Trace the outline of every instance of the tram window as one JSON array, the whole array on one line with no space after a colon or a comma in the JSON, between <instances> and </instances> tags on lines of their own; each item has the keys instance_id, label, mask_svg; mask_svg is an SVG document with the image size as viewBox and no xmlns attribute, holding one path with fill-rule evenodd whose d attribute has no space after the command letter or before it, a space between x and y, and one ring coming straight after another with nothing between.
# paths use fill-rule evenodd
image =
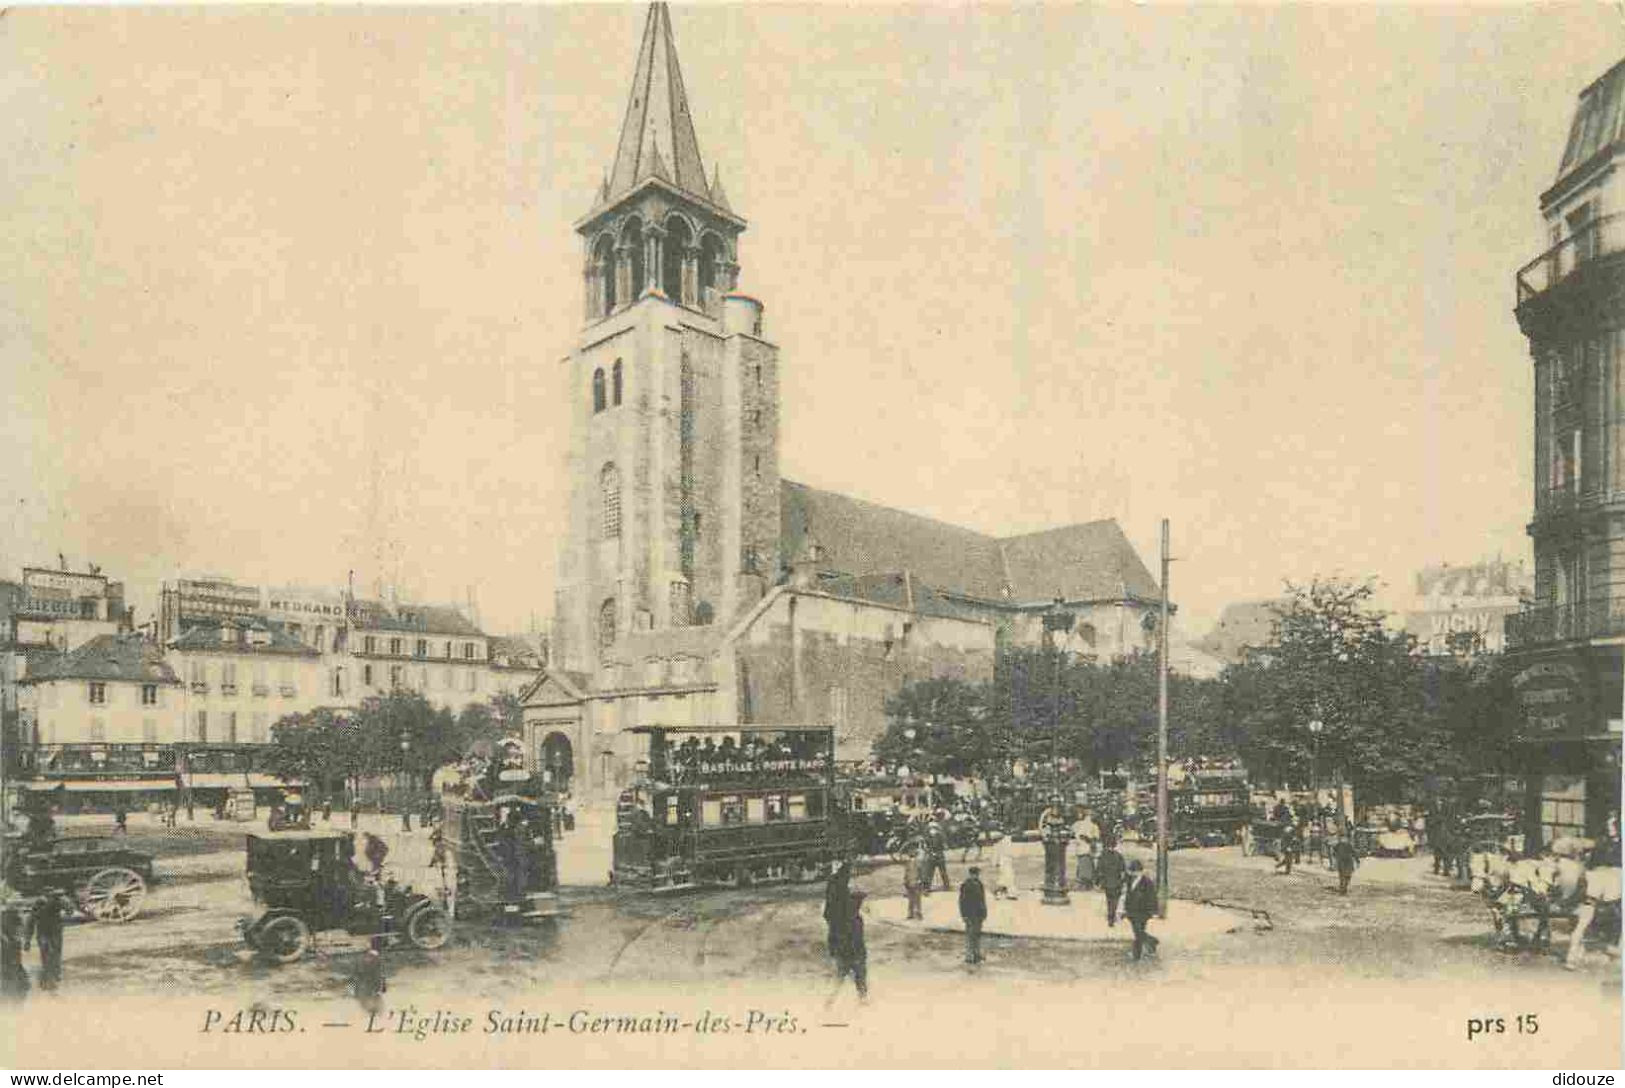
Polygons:
<instances>
[{"instance_id":1,"label":"tram window","mask_svg":"<svg viewBox=\"0 0 1625 1088\"><path fill-rule=\"evenodd\" d=\"M722 800L715 798L707 798L702 803L702 826L717 826L724 822L722 814Z\"/></svg>"},{"instance_id":2,"label":"tram window","mask_svg":"<svg viewBox=\"0 0 1625 1088\"><path fill-rule=\"evenodd\" d=\"M806 820L807 816L807 797L803 794L792 794L787 796L788 808L787 818L794 821Z\"/></svg>"},{"instance_id":3,"label":"tram window","mask_svg":"<svg viewBox=\"0 0 1625 1088\"><path fill-rule=\"evenodd\" d=\"M766 806L764 798L759 796L746 799L746 821L753 824L759 824L766 821Z\"/></svg>"},{"instance_id":4,"label":"tram window","mask_svg":"<svg viewBox=\"0 0 1625 1088\"><path fill-rule=\"evenodd\" d=\"M766 806L766 821L771 822L784 821L787 817L787 795L770 795L765 798Z\"/></svg>"},{"instance_id":5,"label":"tram window","mask_svg":"<svg viewBox=\"0 0 1625 1088\"><path fill-rule=\"evenodd\" d=\"M738 796L729 796L720 799L720 822L725 825L746 823L746 805L744 799Z\"/></svg>"}]
</instances>

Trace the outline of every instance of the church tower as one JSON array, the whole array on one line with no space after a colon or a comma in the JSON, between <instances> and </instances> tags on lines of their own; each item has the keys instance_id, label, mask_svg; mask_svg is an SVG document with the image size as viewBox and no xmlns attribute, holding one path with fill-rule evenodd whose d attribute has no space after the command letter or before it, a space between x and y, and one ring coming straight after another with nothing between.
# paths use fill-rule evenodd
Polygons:
<instances>
[{"instance_id":1,"label":"church tower","mask_svg":"<svg viewBox=\"0 0 1625 1088\"><path fill-rule=\"evenodd\" d=\"M576 348L564 361L570 425L568 532L561 547L553 645L556 664L589 680L593 690L637 688L637 654L627 649L642 634L728 625L775 581L779 532L777 348L763 339L761 302L738 292L738 242L747 224L729 205L718 170L706 176L665 3L649 7L615 157L589 212L574 225L583 245L584 323Z\"/></svg>"}]
</instances>

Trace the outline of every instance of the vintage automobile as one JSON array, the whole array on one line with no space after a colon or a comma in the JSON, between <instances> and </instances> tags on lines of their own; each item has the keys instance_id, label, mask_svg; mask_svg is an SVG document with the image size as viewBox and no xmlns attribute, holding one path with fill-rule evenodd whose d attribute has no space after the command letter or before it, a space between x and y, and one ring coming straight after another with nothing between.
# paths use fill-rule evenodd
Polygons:
<instances>
[{"instance_id":1,"label":"vintage automobile","mask_svg":"<svg viewBox=\"0 0 1625 1088\"><path fill-rule=\"evenodd\" d=\"M7 843L8 865L7 881L23 895L39 895L51 888L71 896L82 913L93 920L118 923L135 918L141 911L148 887L153 880L153 858L107 838L70 837L31 842L20 838Z\"/></svg>"},{"instance_id":2,"label":"vintage automobile","mask_svg":"<svg viewBox=\"0 0 1625 1088\"><path fill-rule=\"evenodd\" d=\"M273 963L289 963L301 958L310 947L315 933L342 929L352 935L377 937L383 945L407 944L428 951L444 946L451 933L450 919L435 901L393 881L364 874L354 865L355 845L352 832L293 832L265 836L247 835L247 878L254 900L267 908L258 918L239 921L245 944Z\"/></svg>"}]
</instances>

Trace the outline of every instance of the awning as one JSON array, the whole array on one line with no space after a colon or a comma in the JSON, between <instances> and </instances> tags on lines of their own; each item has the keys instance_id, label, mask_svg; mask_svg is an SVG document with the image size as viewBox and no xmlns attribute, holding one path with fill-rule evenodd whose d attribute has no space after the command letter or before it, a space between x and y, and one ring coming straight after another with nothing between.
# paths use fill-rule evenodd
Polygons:
<instances>
[{"instance_id":1,"label":"awning","mask_svg":"<svg viewBox=\"0 0 1625 1088\"><path fill-rule=\"evenodd\" d=\"M46 791L63 788L70 792L126 792L149 791L172 791L176 789L173 778L156 779L114 779L96 780L92 779L30 780L17 783L20 788L36 791Z\"/></svg>"},{"instance_id":2,"label":"awning","mask_svg":"<svg viewBox=\"0 0 1625 1088\"><path fill-rule=\"evenodd\" d=\"M184 784L194 788L248 788L248 775L244 772L220 773L191 773L182 775Z\"/></svg>"}]
</instances>

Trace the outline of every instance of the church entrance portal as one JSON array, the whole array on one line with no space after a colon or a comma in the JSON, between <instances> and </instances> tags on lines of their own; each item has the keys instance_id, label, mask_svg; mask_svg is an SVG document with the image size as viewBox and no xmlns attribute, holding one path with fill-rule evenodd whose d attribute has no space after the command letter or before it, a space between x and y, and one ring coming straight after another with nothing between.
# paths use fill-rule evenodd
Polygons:
<instances>
[{"instance_id":1,"label":"church entrance portal","mask_svg":"<svg viewBox=\"0 0 1625 1088\"><path fill-rule=\"evenodd\" d=\"M568 737L559 732L550 732L544 739L541 751L541 765L548 774L552 788L560 792L567 792L570 788L573 772L573 749Z\"/></svg>"}]
</instances>

